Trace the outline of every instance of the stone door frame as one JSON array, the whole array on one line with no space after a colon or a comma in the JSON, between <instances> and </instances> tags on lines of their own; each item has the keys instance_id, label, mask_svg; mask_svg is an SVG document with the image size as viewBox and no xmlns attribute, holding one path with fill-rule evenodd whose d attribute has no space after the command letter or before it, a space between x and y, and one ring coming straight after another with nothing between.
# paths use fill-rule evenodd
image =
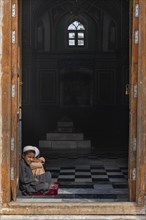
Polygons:
<instances>
[{"instance_id":1,"label":"stone door frame","mask_svg":"<svg viewBox=\"0 0 146 220\"><path fill-rule=\"evenodd\" d=\"M21 46L20 35L21 23L20 19L21 7L21 0L0 0L1 18L0 16L2 40L2 54L0 74L1 78L0 97L0 123L1 127L0 148L0 206L1 204L0 214L14 214L31 215L35 214L62 215L111 215L142 215L146 214L146 209L145 205L146 201L146 122L146 61L146 5L145 0L131 0L130 5L133 9L133 16L131 28L132 35L131 39L130 70L130 130L129 153L129 202L85 203L53 203L44 201L40 203L33 200L26 202L16 200L16 192L18 180L18 168L20 139L19 126L19 120L21 116L20 100L21 88Z\"/></svg>"}]
</instances>

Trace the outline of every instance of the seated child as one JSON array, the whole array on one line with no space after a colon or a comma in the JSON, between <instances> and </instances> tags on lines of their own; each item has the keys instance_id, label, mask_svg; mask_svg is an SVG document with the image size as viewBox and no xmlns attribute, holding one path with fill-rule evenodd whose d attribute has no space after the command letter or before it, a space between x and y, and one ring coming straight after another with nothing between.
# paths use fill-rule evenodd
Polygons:
<instances>
[{"instance_id":1,"label":"seated child","mask_svg":"<svg viewBox=\"0 0 146 220\"><path fill-rule=\"evenodd\" d=\"M35 148L32 146L26 146L23 148L23 152L22 159L20 162L20 172L19 177L20 183L19 187L22 193L25 194L29 194L37 192L47 192L51 187L51 174L50 172L46 172L42 174L34 177L30 166L33 161L34 161L35 155ZM53 189L53 186L52 187Z\"/></svg>"},{"instance_id":2,"label":"seated child","mask_svg":"<svg viewBox=\"0 0 146 220\"><path fill-rule=\"evenodd\" d=\"M36 147L34 147L35 151L35 156L34 160L30 165L30 166L32 170L33 175L36 176L40 175L45 173L44 166L43 166L45 162L45 158L44 157L40 157L40 152L38 148Z\"/></svg>"}]
</instances>

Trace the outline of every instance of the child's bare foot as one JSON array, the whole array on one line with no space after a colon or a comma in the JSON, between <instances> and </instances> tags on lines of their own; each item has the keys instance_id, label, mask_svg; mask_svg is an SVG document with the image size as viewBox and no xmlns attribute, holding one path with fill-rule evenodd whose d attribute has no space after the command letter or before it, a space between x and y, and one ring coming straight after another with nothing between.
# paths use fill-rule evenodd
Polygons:
<instances>
[{"instance_id":1,"label":"child's bare foot","mask_svg":"<svg viewBox=\"0 0 146 220\"><path fill-rule=\"evenodd\" d=\"M52 183L49 188L50 189L58 189L58 184Z\"/></svg>"}]
</instances>

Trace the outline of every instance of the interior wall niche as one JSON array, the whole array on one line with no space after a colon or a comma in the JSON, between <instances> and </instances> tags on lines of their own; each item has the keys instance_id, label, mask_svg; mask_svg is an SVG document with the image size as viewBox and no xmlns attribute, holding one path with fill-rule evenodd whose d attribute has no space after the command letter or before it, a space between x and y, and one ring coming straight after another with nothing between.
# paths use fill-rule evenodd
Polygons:
<instances>
[{"instance_id":1,"label":"interior wall niche","mask_svg":"<svg viewBox=\"0 0 146 220\"><path fill-rule=\"evenodd\" d=\"M61 71L60 80L60 100L61 106L74 107L89 107L93 105L93 80L92 71L88 69L84 68L86 69L66 69Z\"/></svg>"},{"instance_id":2,"label":"interior wall niche","mask_svg":"<svg viewBox=\"0 0 146 220\"><path fill-rule=\"evenodd\" d=\"M36 39L37 37L36 42L36 49L39 50L43 50L44 48L44 26L42 21L39 21L37 25L36 32Z\"/></svg>"},{"instance_id":3,"label":"interior wall niche","mask_svg":"<svg viewBox=\"0 0 146 220\"><path fill-rule=\"evenodd\" d=\"M50 20L48 12L46 12L34 22L35 29L33 37L35 39L33 43L34 43L34 46L36 50L40 52L40 51L43 52L50 51L51 46L50 46L52 41L51 40L50 22Z\"/></svg>"},{"instance_id":4,"label":"interior wall niche","mask_svg":"<svg viewBox=\"0 0 146 220\"><path fill-rule=\"evenodd\" d=\"M119 25L117 21L113 20L113 18L109 15L105 13L103 17L103 25L102 23L103 31L103 38L102 42L103 48L104 53L106 51L114 51L117 47L121 46L117 43L119 43L119 39L118 39L120 36L120 26L117 25Z\"/></svg>"},{"instance_id":5,"label":"interior wall niche","mask_svg":"<svg viewBox=\"0 0 146 220\"><path fill-rule=\"evenodd\" d=\"M111 22L109 26L109 36L108 43L109 45L108 46L109 50L115 50L116 48L116 40L117 42L116 36L116 32L117 32L115 23L112 21Z\"/></svg>"}]
</instances>

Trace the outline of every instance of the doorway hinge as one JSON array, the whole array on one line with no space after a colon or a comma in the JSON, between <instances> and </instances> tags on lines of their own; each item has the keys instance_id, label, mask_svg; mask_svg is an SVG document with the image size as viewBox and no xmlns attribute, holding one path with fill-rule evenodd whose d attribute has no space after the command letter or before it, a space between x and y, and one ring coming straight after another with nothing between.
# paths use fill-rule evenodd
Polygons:
<instances>
[{"instance_id":1,"label":"doorway hinge","mask_svg":"<svg viewBox=\"0 0 146 220\"><path fill-rule=\"evenodd\" d=\"M125 89L125 95L129 95L130 93L130 84L126 84Z\"/></svg>"},{"instance_id":2,"label":"doorway hinge","mask_svg":"<svg viewBox=\"0 0 146 220\"><path fill-rule=\"evenodd\" d=\"M137 98L138 94L138 85L136 84L134 84L134 98Z\"/></svg>"},{"instance_id":3,"label":"doorway hinge","mask_svg":"<svg viewBox=\"0 0 146 220\"><path fill-rule=\"evenodd\" d=\"M136 180L136 169L135 167L132 171L132 180Z\"/></svg>"},{"instance_id":4,"label":"doorway hinge","mask_svg":"<svg viewBox=\"0 0 146 220\"><path fill-rule=\"evenodd\" d=\"M135 153L137 146L137 139L135 137L133 140L133 150Z\"/></svg>"},{"instance_id":5,"label":"doorway hinge","mask_svg":"<svg viewBox=\"0 0 146 220\"><path fill-rule=\"evenodd\" d=\"M139 31L137 29L134 33L134 40L135 44L138 44L139 42Z\"/></svg>"},{"instance_id":6,"label":"doorway hinge","mask_svg":"<svg viewBox=\"0 0 146 220\"><path fill-rule=\"evenodd\" d=\"M12 84L11 91L11 95L14 99L15 95L15 84Z\"/></svg>"},{"instance_id":7,"label":"doorway hinge","mask_svg":"<svg viewBox=\"0 0 146 220\"><path fill-rule=\"evenodd\" d=\"M14 180L14 167L11 167L10 171L11 170L10 172L11 180Z\"/></svg>"},{"instance_id":8,"label":"doorway hinge","mask_svg":"<svg viewBox=\"0 0 146 220\"><path fill-rule=\"evenodd\" d=\"M11 39L12 37L11 41L12 39L12 44L15 44L16 42L16 31L14 30L12 30L12 34Z\"/></svg>"},{"instance_id":9,"label":"doorway hinge","mask_svg":"<svg viewBox=\"0 0 146 220\"><path fill-rule=\"evenodd\" d=\"M16 4L14 2L12 5L12 17L16 17Z\"/></svg>"},{"instance_id":10,"label":"doorway hinge","mask_svg":"<svg viewBox=\"0 0 146 220\"><path fill-rule=\"evenodd\" d=\"M11 151L14 151L15 147L15 140L13 136L11 139Z\"/></svg>"},{"instance_id":11,"label":"doorway hinge","mask_svg":"<svg viewBox=\"0 0 146 220\"><path fill-rule=\"evenodd\" d=\"M139 4L136 4L135 7L135 17L139 17Z\"/></svg>"}]
</instances>

